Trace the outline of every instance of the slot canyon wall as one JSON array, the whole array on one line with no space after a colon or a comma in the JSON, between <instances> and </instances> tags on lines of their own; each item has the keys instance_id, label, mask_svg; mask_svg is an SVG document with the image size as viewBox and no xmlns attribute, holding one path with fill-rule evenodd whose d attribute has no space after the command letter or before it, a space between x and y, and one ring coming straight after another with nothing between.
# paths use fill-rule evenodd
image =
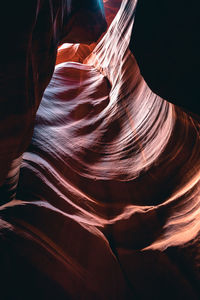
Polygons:
<instances>
[{"instance_id":1,"label":"slot canyon wall","mask_svg":"<svg viewBox=\"0 0 200 300\"><path fill-rule=\"evenodd\" d=\"M129 47L134 40L134 24L137 2L133 0L109 0L104 2L108 28L98 41L92 44L68 43L61 45L58 51L55 70L52 78L45 91L36 116L32 141L23 156L16 198L0 206L0 238L1 284L0 295L5 299L82 299L86 300L162 299L200 299L200 293L200 238L199 234L200 228L200 126L198 121L179 107L165 100L153 92L143 78L134 55L134 47Z\"/></svg>"}]
</instances>

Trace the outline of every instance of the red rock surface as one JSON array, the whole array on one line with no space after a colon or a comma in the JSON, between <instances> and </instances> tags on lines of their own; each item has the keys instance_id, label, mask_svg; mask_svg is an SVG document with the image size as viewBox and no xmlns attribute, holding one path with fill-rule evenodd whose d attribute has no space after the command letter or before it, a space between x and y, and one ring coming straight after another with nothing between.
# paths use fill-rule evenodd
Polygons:
<instances>
[{"instance_id":1,"label":"red rock surface","mask_svg":"<svg viewBox=\"0 0 200 300\"><path fill-rule=\"evenodd\" d=\"M65 45L67 50L61 59L62 49L58 52L57 64L52 79L45 92L37 114L33 138L28 150L23 156L19 185L16 199L1 207L1 272L2 292L10 299L132 299L199 299L200 262L199 241L200 220L199 213L200 148L199 124L179 108L157 96L149 88L142 77L134 57L128 48L135 12L136 1L124 0L108 31L91 52L87 50L89 55L77 55L78 45Z\"/></svg>"}]
</instances>

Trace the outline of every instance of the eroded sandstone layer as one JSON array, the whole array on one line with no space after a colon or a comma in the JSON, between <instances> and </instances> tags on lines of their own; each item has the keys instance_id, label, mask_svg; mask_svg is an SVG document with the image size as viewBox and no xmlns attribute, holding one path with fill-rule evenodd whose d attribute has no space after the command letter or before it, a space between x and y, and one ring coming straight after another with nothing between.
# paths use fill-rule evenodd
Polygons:
<instances>
[{"instance_id":1,"label":"eroded sandstone layer","mask_svg":"<svg viewBox=\"0 0 200 300\"><path fill-rule=\"evenodd\" d=\"M116 15L106 33L96 45L88 46L76 44L64 44L58 52L57 63L52 79L45 92L37 114L32 141L28 150L23 156L17 199L1 207L1 238L2 288L7 295L15 295L14 299L114 299L200 299L199 285L200 281L199 264L200 196L199 192L200 176L200 130L199 123L179 108L161 98L152 92L143 79L135 59L129 48L135 13L136 1L123 0L118 12L120 2L116 2L115 11ZM110 16L108 8L116 1L105 1L106 13Z\"/></svg>"}]
</instances>

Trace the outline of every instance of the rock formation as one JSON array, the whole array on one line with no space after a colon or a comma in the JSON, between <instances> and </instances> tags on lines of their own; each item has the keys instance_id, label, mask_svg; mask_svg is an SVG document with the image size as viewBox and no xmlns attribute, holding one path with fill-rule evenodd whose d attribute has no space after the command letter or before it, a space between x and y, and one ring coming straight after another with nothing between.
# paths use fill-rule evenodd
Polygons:
<instances>
[{"instance_id":1,"label":"rock formation","mask_svg":"<svg viewBox=\"0 0 200 300\"><path fill-rule=\"evenodd\" d=\"M151 91L141 75L136 61L129 48L137 2L132 0L123 0L119 9L120 2L116 0L111 23L106 33L97 43L90 46L75 44L64 45L58 50L57 64L52 78L45 92L37 114L32 141L23 158L16 199L0 207L1 223L0 227L1 271L2 294L6 295L7 299L98 299L102 300L149 299L199 299L200 295L199 284L200 280L199 265L200 196L199 192L200 176L200 127L198 122L178 107L166 101ZM105 10L108 18L109 8L114 1L105 1Z\"/></svg>"}]
</instances>

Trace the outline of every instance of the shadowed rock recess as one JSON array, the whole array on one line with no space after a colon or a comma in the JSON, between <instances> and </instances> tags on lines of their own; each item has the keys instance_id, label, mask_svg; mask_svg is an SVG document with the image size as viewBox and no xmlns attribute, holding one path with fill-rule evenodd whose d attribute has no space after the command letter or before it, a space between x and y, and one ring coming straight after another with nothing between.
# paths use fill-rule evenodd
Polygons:
<instances>
[{"instance_id":1,"label":"shadowed rock recess","mask_svg":"<svg viewBox=\"0 0 200 300\"><path fill-rule=\"evenodd\" d=\"M167 100L183 108L189 112L197 115L196 118L199 118L200 112L199 87L200 51L200 36L199 32L200 24L200 20L199 1L195 0L188 1L184 0L176 0L171 3L170 1L144 0L138 1L136 18L131 37L130 48L135 56L139 65L141 72L150 88L156 93Z\"/></svg>"},{"instance_id":2,"label":"shadowed rock recess","mask_svg":"<svg viewBox=\"0 0 200 300\"><path fill-rule=\"evenodd\" d=\"M0 207L0 262L1 270L0 291L1 299L21 299L119 300L134 299L200 299L200 292L200 127L198 121L178 107L152 92L147 74L148 86L143 77L143 59L135 46L141 72L134 56L135 43L138 39L137 23L134 42L134 22L137 17L137 1L132 0L114 1L104 1L105 13L109 27L100 39L89 45L69 40L58 49L57 62L53 75L45 91L36 116L32 140L27 150L23 155L16 198ZM153 59L152 64L153 71L162 66ZM145 17L143 21L149 29ZM175 97L174 104L179 104ZM157 1L149 1L153 5Z\"/></svg>"}]
</instances>

